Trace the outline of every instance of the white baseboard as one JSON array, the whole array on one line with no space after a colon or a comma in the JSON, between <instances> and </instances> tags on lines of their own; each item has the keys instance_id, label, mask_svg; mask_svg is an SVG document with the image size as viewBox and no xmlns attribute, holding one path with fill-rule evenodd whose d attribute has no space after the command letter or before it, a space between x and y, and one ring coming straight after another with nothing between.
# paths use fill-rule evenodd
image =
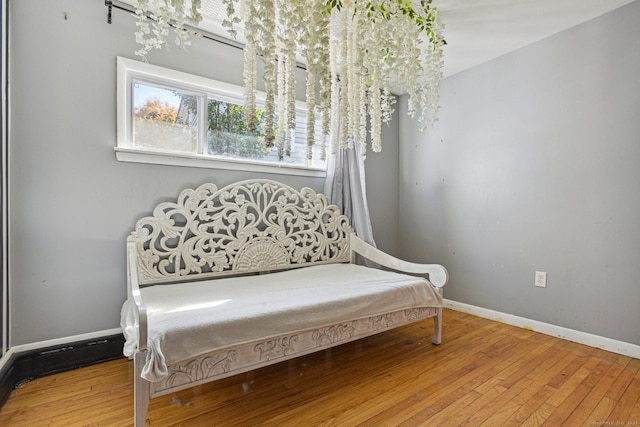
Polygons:
<instances>
[{"instance_id":1,"label":"white baseboard","mask_svg":"<svg viewBox=\"0 0 640 427\"><path fill-rule=\"evenodd\" d=\"M541 333L585 345L602 349L611 352L635 358L640 359L640 345L633 344L570 329L492 310L450 300L444 298L443 302L445 308L463 312L473 315Z\"/></svg>"}]
</instances>

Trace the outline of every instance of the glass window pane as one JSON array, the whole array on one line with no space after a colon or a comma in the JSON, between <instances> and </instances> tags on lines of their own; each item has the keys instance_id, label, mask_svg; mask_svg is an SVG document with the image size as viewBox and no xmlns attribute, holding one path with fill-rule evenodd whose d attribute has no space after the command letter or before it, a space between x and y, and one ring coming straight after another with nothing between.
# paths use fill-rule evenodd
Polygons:
<instances>
[{"instance_id":1,"label":"glass window pane","mask_svg":"<svg viewBox=\"0 0 640 427\"><path fill-rule=\"evenodd\" d=\"M257 122L257 130L251 133L248 129L244 117L244 106L239 104L213 99L208 99L208 154L218 156L237 158L262 159L269 151L265 140L264 119L265 111L261 109L256 110Z\"/></svg>"},{"instance_id":2,"label":"glass window pane","mask_svg":"<svg viewBox=\"0 0 640 427\"><path fill-rule=\"evenodd\" d=\"M168 89L136 81L133 85L134 121L133 126L133 145L137 147L197 153L198 143L198 96L182 92L175 89Z\"/></svg>"},{"instance_id":3,"label":"glass window pane","mask_svg":"<svg viewBox=\"0 0 640 427\"><path fill-rule=\"evenodd\" d=\"M277 146L270 146L266 143L265 134L266 127L265 109L256 109L257 128L256 132L250 132L247 127L244 116L244 107L241 102L236 103L226 100L216 99L216 94L209 94L207 124L207 153L212 156L239 159L249 159L272 163L325 168L327 163L321 159L321 147L319 143L314 146L314 160L309 164L306 158L306 115L298 113L296 117L296 129L292 137L291 154L280 160ZM317 134L317 139L320 140L321 136ZM273 121L277 124L277 118ZM276 134L279 129L275 129Z\"/></svg>"}]
</instances>

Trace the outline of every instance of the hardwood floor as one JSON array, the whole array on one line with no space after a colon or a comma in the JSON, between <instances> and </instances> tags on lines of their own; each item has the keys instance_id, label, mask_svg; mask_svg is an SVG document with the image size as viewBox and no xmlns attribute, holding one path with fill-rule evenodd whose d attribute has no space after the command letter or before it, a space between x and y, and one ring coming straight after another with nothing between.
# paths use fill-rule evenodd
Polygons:
<instances>
[{"instance_id":1,"label":"hardwood floor","mask_svg":"<svg viewBox=\"0 0 640 427\"><path fill-rule=\"evenodd\" d=\"M640 426L640 360L622 356L450 310L444 310L443 345L435 346L429 342L434 329L432 321L421 322L328 350L170 395L151 400L147 422L151 426L495 426ZM125 426L133 424L133 365L126 358L34 380L15 389L0 411L0 426Z\"/></svg>"}]
</instances>

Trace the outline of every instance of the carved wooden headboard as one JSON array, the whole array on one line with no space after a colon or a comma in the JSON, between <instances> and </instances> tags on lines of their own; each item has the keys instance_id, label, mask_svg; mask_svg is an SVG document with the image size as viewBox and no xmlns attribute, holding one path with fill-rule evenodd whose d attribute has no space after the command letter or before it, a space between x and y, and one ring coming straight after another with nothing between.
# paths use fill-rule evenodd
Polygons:
<instances>
[{"instance_id":1,"label":"carved wooden headboard","mask_svg":"<svg viewBox=\"0 0 640 427\"><path fill-rule=\"evenodd\" d=\"M187 280L241 273L254 273L319 264L349 261L349 234L353 231L346 216L342 215L337 206L328 204L325 196L307 188L298 191L279 182L268 180L246 180L219 189L213 184L204 184L197 188L182 190L176 202L164 202L157 205L152 216L141 218L127 240L129 249L137 252L138 278L140 285L182 280Z\"/></svg>"}]
</instances>

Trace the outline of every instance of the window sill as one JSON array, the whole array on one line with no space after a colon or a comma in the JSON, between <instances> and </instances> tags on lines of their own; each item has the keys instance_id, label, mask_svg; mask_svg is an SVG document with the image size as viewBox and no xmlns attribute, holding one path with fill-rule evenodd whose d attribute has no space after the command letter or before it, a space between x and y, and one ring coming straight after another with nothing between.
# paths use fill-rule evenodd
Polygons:
<instances>
[{"instance_id":1,"label":"window sill","mask_svg":"<svg viewBox=\"0 0 640 427\"><path fill-rule=\"evenodd\" d=\"M179 166L256 172L314 177L326 178L326 170L318 168L309 168L300 166L284 164L278 164L255 161L214 158L207 156L184 153L166 152L158 150L140 149L117 147L115 149L117 161L151 164L155 164Z\"/></svg>"}]
</instances>

